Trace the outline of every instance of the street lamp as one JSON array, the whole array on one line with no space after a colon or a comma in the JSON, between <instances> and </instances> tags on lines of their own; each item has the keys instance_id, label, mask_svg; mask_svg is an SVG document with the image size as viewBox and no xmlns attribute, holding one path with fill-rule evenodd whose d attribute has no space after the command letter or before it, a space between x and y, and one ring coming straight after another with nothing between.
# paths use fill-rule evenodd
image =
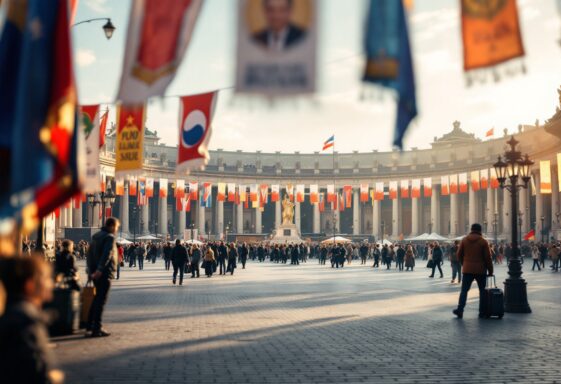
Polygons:
<instances>
[{"instance_id":1,"label":"street lamp","mask_svg":"<svg viewBox=\"0 0 561 384\"><path fill-rule=\"evenodd\" d=\"M107 191L103 192L100 193L102 209L102 225L106 224L105 223L106 217L106 208L107 204L110 207L115 202L116 196L112 191L110 182L109 184L108 182Z\"/></svg>"},{"instance_id":2,"label":"street lamp","mask_svg":"<svg viewBox=\"0 0 561 384\"><path fill-rule=\"evenodd\" d=\"M106 22L103 26L102 28L107 39L110 40L116 28L112 23L110 18L94 18L92 19L84 20L79 22L72 25L72 27L74 27L81 24L93 22L91 21L97 21L106 20Z\"/></svg>"},{"instance_id":3,"label":"street lamp","mask_svg":"<svg viewBox=\"0 0 561 384\"><path fill-rule=\"evenodd\" d=\"M518 200L518 189L527 188L530 180L530 168L533 164L528 155L522 156L521 152L516 150L518 142L513 135L507 143L511 148L504 153L504 162L500 155L497 162L493 165L501 188L508 190L511 194L511 226L512 256L508 262L508 272L509 276L505 282L505 311L513 313L532 313L527 298L527 285L525 281L522 277L522 270L517 230Z\"/></svg>"},{"instance_id":4,"label":"street lamp","mask_svg":"<svg viewBox=\"0 0 561 384\"><path fill-rule=\"evenodd\" d=\"M193 243L194 229L195 225L196 224L192 223L189 225L190 231L190 239Z\"/></svg>"},{"instance_id":5,"label":"street lamp","mask_svg":"<svg viewBox=\"0 0 561 384\"><path fill-rule=\"evenodd\" d=\"M140 210L141 209L137 206L133 206L132 209L134 223L133 224L133 242L137 243L136 242L136 237L138 222L138 214Z\"/></svg>"},{"instance_id":6,"label":"street lamp","mask_svg":"<svg viewBox=\"0 0 561 384\"><path fill-rule=\"evenodd\" d=\"M488 223L486 219L485 219L483 223L484 225L486 235L487 233L488 235Z\"/></svg>"},{"instance_id":7,"label":"street lamp","mask_svg":"<svg viewBox=\"0 0 561 384\"><path fill-rule=\"evenodd\" d=\"M542 243L546 242L544 240L545 231L544 226L545 216L542 215L540 218L541 222L541 241Z\"/></svg>"},{"instance_id":8,"label":"street lamp","mask_svg":"<svg viewBox=\"0 0 561 384\"><path fill-rule=\"evenodd\" d=\"M522 244L522 230L523 218L522 220L523 212L521 211L519 211L518 223L519 229L519 238L518 236L520 247Z\"/></svg>"},{"instance_id":9,"label":"street lamp","mask_svg":"<svg viewBox=\"0 0 561 384\"><path fill-rule=\"evenodd\" d=\"M174 229L172 223L170 219L168 219L168 234L170 235L170 239L173 239L174 238L174 234L173 229Z\"/></svg>"},{"instance_id":10,"label":"street lamp","mask_svg":"<svg viewBox=\"0 0 561 384\"><path fill-rule=\"evenodd\" d=\"M87 202L88 204L91 208L91 218L90 223L92 228L94 224L94 207L102 203L101 202L99 199L97 199L95 194L87 194Z\"/></svg>"},{"instance_id":11,"label":"street lamp","mask_svg":"<svg viewBox=\"0 0 561 384\"><path fill-rule=\"evenodd\" d=\"M382 237L382 241L384 240L385 236L385 222L383 219L381 222L382 235L381 233Z\"/></svg>"},{"instance_id":12,"label":"street lamp","mask_svg":"<svg viewBox=\"0 0 561 384\"><path fill-rule=\"evenodd\" d=\"M493 224L492 222L493 228L494 238L495 246L498 246L498 213L496 210L493 215Z\"/></svg>"}]
</instances>

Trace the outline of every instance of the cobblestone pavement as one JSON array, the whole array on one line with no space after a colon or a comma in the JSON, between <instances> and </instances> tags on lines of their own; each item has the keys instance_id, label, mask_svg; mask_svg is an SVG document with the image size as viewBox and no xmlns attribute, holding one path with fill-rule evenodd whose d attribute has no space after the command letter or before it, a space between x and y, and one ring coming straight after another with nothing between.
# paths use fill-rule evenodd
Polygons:
<instances>
[{"instance_id":1,"label":"cobblestone pavement","mask_svg":"<svg viewBox=\"0 0 561 384\"><path fill-rule=\"evenodd\" d=\"M379 270L353 262L352 266L337 270L312 261L299 266L249 263L246 270L238 269L234 275L187 279L185 286L172 286L170 273L164 270L162 261L145 265L145 271L125 269L111 291L104 324L113 334L109 338L85 339L81 334L55 340L55 353L70 383L402 383L561 383L560 347L561 335L561 273L528 271L529 263L524 264L532 315L506 314L504 320L482 320L477 318L476 288L472 289L463 321L453 318L451 312L457 301L459 286L450 284L450 267L445 264L445 279L428 279L428 269L418 267L414 272ZM497 273L500 283L506 277L506 267L499 265Z\"/></svg>"}]
</instances>

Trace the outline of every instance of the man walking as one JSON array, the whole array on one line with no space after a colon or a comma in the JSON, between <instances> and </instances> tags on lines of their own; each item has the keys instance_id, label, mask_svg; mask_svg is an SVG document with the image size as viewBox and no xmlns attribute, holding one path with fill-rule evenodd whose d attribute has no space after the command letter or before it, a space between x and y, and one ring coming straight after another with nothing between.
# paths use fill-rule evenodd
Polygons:
<instances>
[{"instance_id":1,"label":"man walking","mask_svg":"<svg viewBox=\"0 0 561 384\"><path fill-rule=\"evenodd\" d=\"M176 239L175 246L172 251L171 257L173 268L173 277L172 282L175 286L177 277L179 271L179 285L182 285L183 281L185 265L188 259L187 249L182 245L180 239Z\"/></svg>"},{"instance_id":2,"label":"man walking","mask_svg":"<svg viewBox=\"0 0 561 384\"><path fill-rule=\"evenodd\" d=\"M115 235L117 233L120 223L116 218L111 217L106 220L104 227L92 237L92 242L87 257L87 264L89 277L94 283L96 289L96 293L90 309L87 330L91 330L91 337L101 337L110 336L110 333L102 328L102 316L105 304L106 304L111 284L111 280L115 277L115 273L117 266L118 254Z\"/></svg>"},{"instance_id":3,"label":"man walking","mask_svg":"<svg viewBox=\"0 0 561 384\"><path fill-rule=\"evenodd\" d=\"M219 274L221 275L225 275L226 273L226 260L228 257L228 250L224 243L225 242L221 242L219 248L218 246L217 259L219 266Z\"/></svg>"},{"instance_id":4,"label":"man walking","mask_svg":"<svg viewBox=\"0 0 561 384\"><path fill-rule=\"evenodd\" d=\"M458 259L462 267L463 278L460 296L458 306L453 312L458 318L462 319L467 298L467 294L472 284L473 280L476 280L479 290L480 299L479 304L479 317L484 317L484 313L485 303L484 304L486 281L486 276L493 276L493 265L488 242L482 237L482 228L480 224L474 223L471 227L471 231L469 235L463 238L458 249Z\"/></svg>"},{"instance_id":5,"label":"man walking","mask_svg":"<svg viewBox=\"0 0 561 384\"><path fill-rule=\"evenodd\" d=\"M195 245L194 244L192 253L190 267L191 265L191 278L199 278L200 276L200 267L201 251L197 245Z\"/></svg>"}]
</instances>

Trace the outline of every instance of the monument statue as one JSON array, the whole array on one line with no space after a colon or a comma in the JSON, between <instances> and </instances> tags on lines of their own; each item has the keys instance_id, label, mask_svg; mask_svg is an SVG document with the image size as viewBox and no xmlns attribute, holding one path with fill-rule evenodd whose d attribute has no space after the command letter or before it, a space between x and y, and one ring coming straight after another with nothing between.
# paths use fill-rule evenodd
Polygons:
<instances>
[{"instance_id":1,"label":"monument statue","mask_svg":"<svg viewBox=\"0 0 561 384\"><path fill-rule=\"evenodd\" d=\"M294 212L294 203L290 201L288 195L285 194L282 203L282 225L286 225L293 224Z\"/></svg>"}]
</instances>

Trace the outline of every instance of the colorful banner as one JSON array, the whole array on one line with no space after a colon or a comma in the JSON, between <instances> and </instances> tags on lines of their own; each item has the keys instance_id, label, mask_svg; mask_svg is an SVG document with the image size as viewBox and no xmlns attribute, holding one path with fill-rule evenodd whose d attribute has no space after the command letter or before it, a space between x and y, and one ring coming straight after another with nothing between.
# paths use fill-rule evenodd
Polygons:
<instances>
[{"instance_id":1,"label":"colorful banner","mask_svg":"<svg viewBox=\"0 0 561 384\"><path fill-rule=\"evenodd\" d=\"M459 187L459 193L467 193L468 191L468 186L467 173L461 173L458 175Z\"/></svg>"},{"instance_id":2,"label":"colorful banner","mask_svg":"<svg viewBox=\"0 0 561 384\"><path fill-rule=\"evenodd\" d=\"M100 171L99 158L100 136L100 126L99 105L85 105L80 107L80 117L81 129L85 138L85 151L86 155L85 160L85 177L83 189L85 193L94 193L99 192L99 177Z\"/></svg>"},{"instance_id":3,"label":"colorful banner","mask_svg":"<svg viewBox=\"0 0 561 384\"><path fill-rule=\"evenodd\" d=\"M120 177L118 178L116 178L116 186L115 195L118 196L123 196L124 194L124 178Z\"/></svg>"},{"instance_id":4,"label":"colorful banner","mask_svg":"<svg viewBox=\"0 0 561 384\"><path fill-rule=\"evenodd\" d=\"M400 183L400 192L401 198L409 198L409 181L407 180L401 180Z\"/></svg>"},{"instance_id":5,"label":"colorful banner","mask_svg":"<svg viewBox=\"0 0 561 384\"><path fill-rule=\"evenodd\" d=\"M382 182L376 182L375 187L375 189L374 200L379 201L384 200L384 183Z\"/></svg>"},{"instance_id":6,"label":"colorful banner","mask_svg":"<svg viewBox=\"0 0 561 384\"><path fill-rule=\"evenodd\" d=\"M136 196L137 194L137 178L133 176L132 175L129 179L129 196Z\"/></svg>"},{"instance_id":7,"label":"colorful banner","mask_svg":"<svg viewBox=\"0 0 561 384\"><path fill-rule=\"evenodd\" d=\"M353 190L351 185L345 185L343 188L343 194L345 202L344 207L349 207L349 209L352 205L352 194Z\"/></svg>"},{"instance_id":8,"label":"colorful banner","mask_svg":"<svg viewBox=\"0 0 561 384\"><path fill-rule=\"evenodd\" d=\"M325 211L325 195L322 191L320 194L319 192L319 211L320 213Z\"/></svg>"},{"instance_id":9,"label":"colorful banner","mask_svg":"<svg viewBox=\"0 0 561 384\"><path fill-rule=\"evenodd\" d=\"M201 195L201 205L199 206L209 208L212 206L211 200L212 202L212 185L210 182L206 182L204 183L203 184L203 192Z\"/></svg>"},{"instance_id":10,"label":"colorful banner","mask_svg":"<svg viewBox=\"0 0 561 384\"><path fill-rule=\"evenodd\" d=\"M125 56L118 99L128 103L140 103L152 96L163 96L166 89L173 79L187 49L203 0L180 1L174 0L134 0L131 7L125 52Z\"/></svg>"},{"instance_id":11,"label":"colorful banner","mask_svg":"<svg viewBox=\"0 0 561 384\"><path fill-rule=\"evenodd\" d=\"M327 202L331 203L336 202L337 199L335 193L335 189L333 184L329 184L331 185L327 185Z\"/></svg>"},{"instance_id":12,"label":"colorful banner","mask_svg":"<svg viewBox=\"0 0 561 384\"><path fill-rule=\"evenodd\" d=\"M446 196L450 194L449 180L449 176L441 176L441 196Z\"/></svg>"},{"instance_id":13,"label":"colorful banner","mask_svg":"<svg viewBox=\"0 0 561 384\"><path fill-rule=\"evenodd\" d=\"M280 187L278 184L275 184L271 185L271 202L275 202L279 201L280 195Z\"/></svg>"},{"instance_id":14,"label":"colorful banner","mask_svg":"<svg viewBox=\"0 0 561 384\"><path fill-rule=\"evenodd\" d=\"M235 202L236 200L236 184L234 183L228 183L227 187L228 201L229 202Z\"/></svg>"},{"instance_id":15,"label":"colorful banner","mask_svg":"<svg viewBox=\"0 0 561 384\"><path fill-rule=\"evenodd\" d=\"M224 202L226 198L226 184L224 183L218 183L217 186L217 201L222 202Z\"/></svg>"},{"instance_id":16,"label":"colorful banner","mask_svg":"<svg viewBox=\"0 0 561 384\"><path fill-rule=\"evenodd\" d=\"M420 198L421 196L421 180L419 179L414 179L413 181L412 179L411 197L414 198Z\"/></svg>"},{"instance_id":17,"label":"colorful banner","mask_svg":"<svg viewBox=\"0 0 561 384\"><path fill-rule=\"evenodd\" d=\"M179 139L177 163L176 170L178 173L187 172L192 169L203 169L208 162L209 158L208 147L211 135L211 123L214 112L217 99L217 92L208 93L189 96L180 97L180 112Z\"/></svg>"},{"instance_id":18,"label":"colorful banner","mask_svg":"<svg viewBox=\"0 0 561 384\"><path fill-rule=\"evenodd\" d=\"M239 201L244 203L247 202L247 187L244 185L238 185L238 189Z\"/></svg>"},{"instance_id":19,"label":"colorful banner","mask_svg":"<svg viewBox=\"0 0 561 384\"><path fill-rule=\"evenodd\" d=\"M389 184L389 198L392 200L397 199L398 193L398 182L396 181L390 181Z\"/></svg>"},{"instance_id":20,"label":"colorful banner","mask_svg":"<svg viewBox=\"0 0 561 384\"><path fill-rule=\"evenodd\" d=\"M142 206L144 206L148 204L148 199L146 195L146 179L143 177L139 177L138 180L138 188L137 201L137 205Z\"/></svg>"},{"instance_id":21,"label":"colorful banner","mask_svg":"<svg viewBox=\"0 0 561 384\"><path fill-rule=\"evenodd\" d=\"M480 172L478 171L472 171L470 174L470 179L471 187L473 191L478 191L480 188Z\"/></svg>"},{"instance_id":22,"label":"colorful banner","mask_svg":"<svg viewBox=\"0 0 561 384\"><path fill-rule=\"evenodd\" d=\"M176 183L174 195L176 198L180 198L180 199L184 198L185 194L185 181L183 180L176 180Z\"/></svg>"},{"instance_id":23,"label":"colorful banner","mask_svg":"<svg viewBox=\"0 0 561 384\"><path fill-rule=\"evenodd\" d=\"M144 105L129 106L119 105L117 108L116 161L115 170L116 174L122 174L127 175L133 172L138 172L142 170L143 157L144 151L144 127L145 109Z\"/></svg>"},{"instance_id":24,"label":"colorful banner","mask_svg":"<svg viewBox=\"0 0 561 384\"><path fill-rule=\"evenodd\" d=\"M314 93L316 86L316 45L318 8L315 0L269 1L255 0L240 0L238 8L238 32L236 80L235 91L239 93L250 93L271 96L305 94Z\"/></svg>"},{"instance_id":25,"label":"colorful banner","mask_svg":"<svg viewBox=\"0 0 561 384\"><path fill-rule=\"evenodd\" d=\"M552 194L551 169L550 160L546 160L544 161L540 161L540 194Z\"/></svg>"},{"instance_id":26,"label":"colorful banner","mask_svg":"<svg viewBox=\"0 0 561 384\"><path fill-rule=\"evenodd\" d=\"M148 198L152 198L154 195L154 179L152 178L147 178L146 181L146 195Z\"/></svg>"},{"instance_id":27,"label":"colorful banner","mask_svg":"<svg viewBox=\"0 0 561 384\"><path fill-rule=\"evenodd\" d=\"M433 197L432 196L432 178L428 177L423 179L423 196L427 198Z\"/></svg>"},{"instance_id":28,"label":"colorful banner","mask_svg":"<svg viewBox=\"0 0 561 384\"><path fill-rule=\"evenodd\" d=\"M463 44L464 66L465 71L497 65L511 59L524 56L524 49L521 36L516 0L498 0L492 1L462 0L461 5L462 35Z\"/></svg>"},{"instance_id":29,"label":"colorful banner","mask_svg":"<svg viewBox=\"0 0 561 384\"><path fill-rule=\"evenodd\" d=\"M198 192L199 186L198 182L189 182L189 190L190 198L194 201L196 201L198 198Z\"/></svg>"},{"instance_id":30,"label":"colorful banner","mask_svg":"<svg viewBox=\"0 0 561 384\"><path fill-rule=\"evenodd\" d=\"M166 178L160 178L159 183L159 197L165 199L167 198L168 194L168 179Z\"/></svg>"},{"instance_id":31,"label":"colorful banner","mask_svg":"<svg viewBox=\"0 0 561 384\"><path fill-rule=\"evenodd\" d=\"M313 184L309 186L310 194L310 202L311 204L315 204L319 203L319 191L318 186L317 184Z\"/></svg>"},{"instance_id":32,"label":"colorful banner","mask_svg":"<svg viewBox=\"0 0 561 384\"><path fill-rule=\"evenodd\" d=\"M487 189L489 186L489 170L487 169L484 169L480 170L480 188L483 189Z\"/></svg>"},{"instance_id":33,"label":"colorful banner","mask_svg":"<svg viewBox=\"0 0 561 384\"><path fill-rule=\"evenodd\" d=\"M343 212L345 209L346 208L351 207L345 205L345 200L346 200L344 195L342 194L344 193L341 193L337 195L339 196L338 200L338 208L339 212Z\"/></svg>"},{"instance_id":34,"label":"colorful banner","mask_svg":"<svg viewBox=\"0 0 561 384\"><path fill-rule=\"evenodd\" d=\"M252 184L249 189L250 191L249 196L249 200L252 202L257 202L258 200L257 184Z\"/></svg>"},{"instance_id":35,"label":"colorful banner","mask_svg":"<svg viewBox=\"0 0 561 384\"><path fill-rule=\"evenodd\" d=\"M286 193L288 196L290 201L294 201L294 188L293 184L287 184L286 187Z\"/></svg>"},{"instance_id":36,"label":"colorful banner","mask_svg":"<svg viewBox=\"0 0 561 384\"><path fill-rule=\"evenodd\" d=\"M260 207L264 207L264 203L265 205L268 201L268 185L266 184L261 184L259 188L259 199Z\"/></svg>"},{"instance_id":37,"label":"colorful banner","mask_svg":"<svg viewBox=\"0 0 561 384\"><path fill-rule=\"evenodd\" d=\"M193 201L190 194L185 194L185 197L181 200L183 200L183 207L185 212L190 212L191 210L191 202Z\"/></svg>"},{"instance_id":38,"label":"colorful banner","mask_svg":"<svg viewBox=\"0 0 561 384\"><path fill-rule=\"evenodd\" d=\"M360 201L361 203L365 203L368 202L369 196L369 185L367 184L361 183L360 186Z\"/></svg>"},{"instance_id":39,"label":"colorful banner","mask_svg":"<svg viewBox=\"0 0 561 384\"><path fill-rule=\"evenodd\" d=\"M496 170L493 168L491 168L490 171L490 186L492 189L496 189L499 188L500 184L497 177Z\"/></svg>"},{"instance_id":40,"label":"colorful banner","mask_svg":"<svg viewBox=\"0 0 561 384\"><path fill-rule=\"evenodd\" d=\"M296 185L296 201L300 203L304 202L305 192L305 188L303 184L300 184Z\"/></svg>"},{"instance_id":41,"label":"colorful banner","mask_svg":"<svg viewBox=\"0 0 561 384\"><path fill-rule=\"evenodd\" d=\"M450 186L449 185L450 190L450 194L458 194L459 190L458 185L458 175L456 174L454 174L449 176L449 180Z\"/></svg>"}]
</instances>

